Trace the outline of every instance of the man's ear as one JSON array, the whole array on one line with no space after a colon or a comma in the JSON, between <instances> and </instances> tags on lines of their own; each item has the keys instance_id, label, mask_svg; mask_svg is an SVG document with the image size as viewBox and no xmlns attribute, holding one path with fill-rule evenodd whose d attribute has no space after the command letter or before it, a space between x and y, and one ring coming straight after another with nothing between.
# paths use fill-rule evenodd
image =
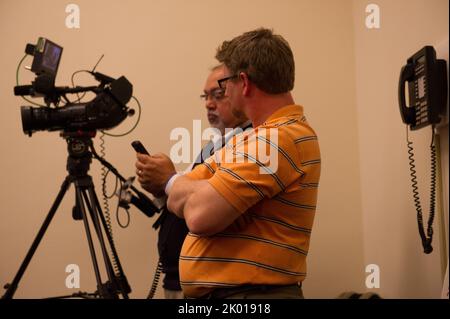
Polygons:
<instances>
[{"instance_id":1,"label":"man's ear","mask_svg":"<svg viewBox=\"0 0 450 319\"><path fill-rule=\"evenodd\" d=\"M239 76L241 81L242 81L243 89L243 95L247 97L250 95L252 87L252 83L251 83L247 74L243 72L240 72Z\"/></svg>"}]
</instances>

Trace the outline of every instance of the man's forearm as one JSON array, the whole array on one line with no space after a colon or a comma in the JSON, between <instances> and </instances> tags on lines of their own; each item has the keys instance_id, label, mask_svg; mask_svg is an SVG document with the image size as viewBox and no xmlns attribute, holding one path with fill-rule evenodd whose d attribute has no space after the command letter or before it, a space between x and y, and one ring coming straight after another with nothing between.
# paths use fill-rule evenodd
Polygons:
<instances>
[{"instance_id":1,"label":"man's forearm","mask_svg":"<svg viewBox=\"0 0 450 319\"><path fill-rule=\"evenodd\" d=\"M180 218L184 218L184 208L186 203L191 195L200 187L202 183L207 183L206 180L197 181L185 176L179 176L175 181L171 188L168 198L167 203L168 209Z\"/></svg>"},{"instance_id":2,"label":"man's forearm","mask_svg":"<svg viewBox=\"0 0 450 319\"><path fill-rule=\"evenodd\" d=\"M168 201L168 209L180 218L184 218L190 232L202 236L207 236L215 234L223 230L227 227L237 218L242 214L233 206L206 180L193 180L185 176L183 176L176 179L170 191Z\"/></svg>"}]
</instances>

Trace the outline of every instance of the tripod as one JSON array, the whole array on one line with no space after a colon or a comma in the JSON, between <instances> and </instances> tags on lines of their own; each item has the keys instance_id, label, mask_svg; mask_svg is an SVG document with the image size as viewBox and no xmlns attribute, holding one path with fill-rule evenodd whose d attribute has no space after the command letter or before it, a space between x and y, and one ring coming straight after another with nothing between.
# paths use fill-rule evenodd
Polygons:
<instances>
[{"instance_id":1,"label":"tripod","mask_svg":"<svg viewBox=\"0 0 450 319\"><path fill-rule=\"evenodd\" d=\"M68 146L68 150L67 171L69 172L62 184L59 192L51 208L18 271L11 284L6 284L4 288L7 289L1 299L11 299L18 287L20 281L35 252L56 212L64 196L72 183L75 187L75 205L72 213L75 220L82 220L84 225L97 284L97 290L94 294L80 293L71 296L91 298L93 297L109 299L118 299L120 293L124 299L128 299L128 293L132 292L125 276L116 251L112 237L109 231L94 189L94 185L91 176L87 175L92 159L91 147L94 152L92 145L92 139L95 135L95 132L62 132L62 137L66 139ZM88 216L89 216L99 243L104 262L108 280L103 284L101 276ZM115 264L115 270L107 250L105 242L104 234L109 245Z\"/></svg>"}]
</instances>

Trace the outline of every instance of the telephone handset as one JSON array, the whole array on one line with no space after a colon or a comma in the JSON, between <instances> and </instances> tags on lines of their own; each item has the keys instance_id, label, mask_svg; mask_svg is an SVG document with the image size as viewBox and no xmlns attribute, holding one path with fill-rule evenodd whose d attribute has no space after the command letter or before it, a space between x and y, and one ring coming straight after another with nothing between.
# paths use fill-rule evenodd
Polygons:
<instances>
[{"instance_id":1,"label":"telephone handset","mask_svg":"<svg viewBox=\"0 0 450 319\"><path fill-rule=\"evenodd\" d=\"M427 255L433 251L432 242L433 234L433 230L432 226L435 213L436 181L436 158L435 135L435 125L439 123L446 110L447 96L447 68L445 60L437 60L434 48L427 45L407 60L407 64L401 70L398 88L398 94L400 113L403 121L406 125L407 143L414 203L416 209L419 232L424 250ZM408 137L408 125L411 130L417 130L426 126L431 125L432 129L432 139L430 147L431 155L431 175L430 198L430 209L427 227L425 230L423 223L422 209L419 196L414 156L413 144ZM408 82L408 93L410 106L406 106L405 87L405 82Z\"/></svg>"},{"instance_id":2,"label":"telephone handset","mask_svg":"<svg viewBox=\"0 0 450 319\"><path fill-rule=\"evenodd\" d=\"M398 88L399 107L403 122L410 125L411 130L416 130L431 124L438 124L441 120L441 116L445 113L447 100L447 69L445 60L436 59L436 54L435 49L431 46L426 46L407 60L407 64L401 70ZM405 85L408 81L408 93L410 106L406 106Z\"/></svg>"}]
</instances>

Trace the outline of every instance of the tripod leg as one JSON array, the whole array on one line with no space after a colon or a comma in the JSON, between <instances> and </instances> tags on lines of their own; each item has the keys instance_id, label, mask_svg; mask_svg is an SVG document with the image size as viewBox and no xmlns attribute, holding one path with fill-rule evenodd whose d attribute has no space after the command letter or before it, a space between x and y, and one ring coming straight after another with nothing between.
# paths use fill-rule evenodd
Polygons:
<instances>
[{"instance_id":1,"label":"tripod leg","mask_svg":"<svg viewBox=\"0 0 450 319\"><path fill-rule=\"evenodd\" d=\"M105 243L99 221L98 216L99 213L94 205L91 204L90 199L87 194L86 189L82 189L82 194L89 212L90 212L91 218L93 222L96 233L99 240L100 246L105 264L105 266L110 282L113 282L115 276L113 268L111 262L110 262L108 253L106 249ZM89 191L91 189L88 187Z\"/></svg>"},{"instance_id":2,"label":"tripod leg","mask_svg":"<svg viewBox=\"0 0 450 319\"><path fill-rule=\"evenodd\" d=\"M98 198L95 192L93 187L88 188L89 194L91 201L97 208L98 215L102 224L103 228L105 229L105 233L110 246L113 257L116 263L118 274L119 272L119 284L121 288L121 292L125 299L128 299L128 293L131 292L131 289L126 278L118 256L112 236L108 229Z\"/></svg>"},{"instance_id":3,"label":"tripod leg","mask_svg":"<svg viewBox=\"0 0 450 319\"><path fill-rule=\"evenodd\" d=\"M58 208L64 196L73 180L71 176L67 176L62 184L59 192L49 212L42 225L31 246L28 252L11 284L4 285L7 290L1 299L11 299L17 289L18 285L36 250L46 231Z\"/></svg>"},{"instance_id":4,"label":"tripod leg","mask_svg":"<svg viewBox=\"0 0 450 319\"><path fill-rule=\"evenodd\" d=\"M77 204L81 213L86 233L88 241L89 248L93 264L95 274L99 290L102 285L102 283L99 269L96 256L95 249L93 243L86 212L83 201L82 193L80 189L80 187L76 182L75 186L76 190L76 198Z\"/></svg>"}]
</instances>

